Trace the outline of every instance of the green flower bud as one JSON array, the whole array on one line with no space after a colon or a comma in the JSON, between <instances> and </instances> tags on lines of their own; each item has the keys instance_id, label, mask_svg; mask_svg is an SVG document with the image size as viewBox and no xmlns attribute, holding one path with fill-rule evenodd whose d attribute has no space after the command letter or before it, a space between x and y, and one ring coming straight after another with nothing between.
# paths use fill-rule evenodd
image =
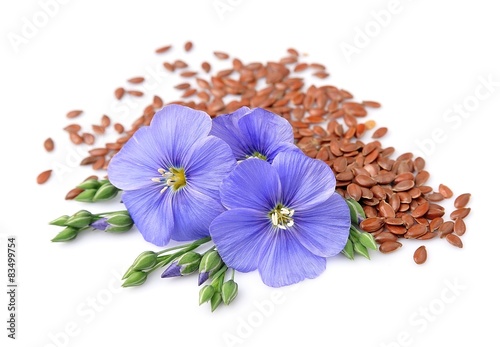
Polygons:
<instances>
[{"instance_id":1,"label":"green flower bud","mask_svg":"<svg viewBox=\"0 0 500 347\"><path fill-rule=\"evenodd\" d=\"M191 251L189 251L178 258L177 263L178 261L178 265L188 265L196 262L197 263L199 264L199 262L201 259L201 255L198 253Z\"/></svg>"},{"instance_id":2,"label":"green flower bud","mask_svg":"<svg viewBox=\"0 0 500 347\"><path fill-rule=\"evenodd\" d=\"M200 263L199 270L200 273L205 272L212 272L216 271L220 268L222 264L222 260L217 250L213 250L204 254L202 258Z\"/></svg>"},{"instance_id":3,"label":"green flower bud","mask_svg":"<svg viewBox=\"0 0 500 347\"><path fill-rule=\"evenodd\" d=\"M94 179L90 179L83 182L77 186L78 188L86 190L89 189L98 189L101 185L98 180Z\"/></svg>"},{"instance_id":4,"label":"green flower bud","mask_svg":"<svg viewBox=\"0 0 500 347\"><path fill-rule=\"evenodd\" d=\"M354 248L351 239L347 239L347 242L343 250L342 249L342 254L344 254L348 259L353 260L354 258Z\"/></svg>"},{"instance_id":5,"label":"green flower bud","mask_svg":"<svg viewBox=\"0 0 500 347\"><path fill-rule=\"evenodd\" d=\"M93 202L93 199L97 191L97 189L87 189L80 193L74 200L81 202Z\"/></svg>"},{"instance_id":6,"label":"green flower bud","mask_svg":"<svg viewBox=\"0 0 500 347\"><path fill-rule=\"evenodd\" d=\"M181 267L180 271L181 275L188 275L193 273L197 271L198 270L201 259L201 255L195 252L191 251L184 254L180 257L179 257L177 261L177 265Z\"/></svg>"},{"instance_id":7,"label":"green flower bud","mask_svg":"<svg viewBox=\"0 0 500 347\"><path fill-rule=\"evenodd\" d=\"M199 294L199 305L201 305L206 302L210 300L215 293L215 288L210 285L206 285L200 289Z\"/></svg>"},{"instance_id":8,"label":"green flower bud","mask_svg":"<svg viewBox=\"0 0 500 347\"><path fill-rule=\"evenodd\" d=\"M129 231L132 227L134 225L129 225L131 226L121 227L108 227L110 228L106 229L106 232L119 233L126 232L124 231Z\"/></svg>"},{"instance_id":9,"label":"green flower bud","mask_svg":"<svg viewBox=\"0 0 500 347\"><path fill-rule=\"evenodd\" d=\"M351 198L347 198L346 201L350 211L351 223L356 225L360 223L360 220L364 219L366 217L363 209L359 203L355 200Z\"/></svg>"},{"instance_id":10,"label":"green flower bud","mask_svg":"<svg viewBox=\"0 0 500 347\"><path fill-rule=\"evenodd\" d=\"M228 305L236 298L238 291L238 284L231 279L223 284L221 292L223 302L227 305Z\"/></svg>"},{"instance_id":11,"label":"green flower bud","mask_svg":"<svg viewBox=\"0 0 500 347\"><path fill-rule=\"evenodd\" d=\"M210 300L211 306L211 311L214 312L220 304L222 301L222 297L221 293L217 292L215 292L213 296L212 296Z\"/></svg>"},{"instance_id":12,"label":"green flower bud","mask_svg":"<svg viewBox=\"0 0 500 347\"><path fill-rule=\"evenodd\" d=\"M138 271L151 269L153 267L157 264L157 255L155 252L151 251L145 251L138 256L134 262L132 266L134 270Z\"/></svg>"},{"instance_id":13,"label":"green flower bud","mask_svg":"<svg viewBox=\"0 0 500 347\"><path fill-rule=\"evenodd\" d=\"M66 222L70 217L68 215L64 215L57 218L50 222L49 223L50 225L61 226L66 226Z\"/></svg>"},{"instance_id":14,"label":"green flower bud","mask_svg":"<svg viewBox=\"0 0 500 347\"><path fill-rule=\"evenodd\" d=\"M116 187L109 183L105 183L98 189L93 197L93 202L100 201L108 200L114 198L117 194L119 190Z\"/></svg>"},{"instance_id":15,"label":"green flower bud","mask_svg":"<svg viewBox=\"0 0 500 347\"><path fill-rule=\"evenodd\" d=\"M219 274L218 272L217 276L214 276L214 277L211 284L216 290L220 292L222 289L222 287L227 269L221 273Z\"/></svg>"},{"instance_id":16,"label":"green flower bud","mask_svg":"<svg viewBox=\"0 0 500 347\"><path fill-rule=\"evenodd\" d=\"M355 242L353 245L354 247L354 251L359 254L360 254L365 257L365 258L370 259L368 251L366 247L359 242Z\"/></svg>"},{"instance_id":17,"label":"green flower bud","mask_svg":"<svg viewBox=\"0 0 500 347\"><path fill-rule=\"evenodd\" d=\"M140 286L141 285L146 281L148 274L142 271L133 271L133 272L129 274L122 285L122 287Z\"/></svg>"},{"instance_id":18,"label":"green flower bud","mask_svg":"<svg viewBox=\"0 0 500 347\"><path fill-rule=\"evenodd\" d=\"M113 227L129 227L133 226L134 223L132 219L127 211L118 211L120 212L115 212L107 215L107 223L108 223ZM110 231L109 229L106 231Z\"/></svg>"},{"instance_id":19,"label":"green flower bud","mask_svg":"<svg viewBox=\"0 0 500 347\"><path fill-rule=\"evenodd\" d=\"M55 242L64 242L69 241L75 238L78 234L79 229L77 228L71 227L69 226L65 228L59 233L50 241Z\"/></svg>"},{"instance_id":20,"label":"green flower bud","mask_svg":"<svg viewBox=\"0 0 500 347\"><path fill-rule=\"evenodd\" d=\"M374 238L371 234L366 232L362 232L359 236L358 239L361 244L367 248L374 250L376 250L378 249L377 244Z\"/></svg>"},{"instance_id":21,"label":"green flower bud","mask_svg":"<svg viewBox=\"0 0 500 347\"><path fill-rule=\"evenodd\" d=\"M182 265L180 271L181 275L189 275L197 271L199 266L199 262L196 262L185 265Z\"/></svg>"},{"instance_id":22,"label":"green flower bud","mask_svg":"<svg viewBox=\"0 0 500 347\"><path fill-rule=\"evenodd\" d=\"M66 225L69 226L76 228L81 228L89 226L93 219L93 215L88 211L85 210L81 210L76 213L72 216L66 221Z\"/></svg>"}]
</instances>

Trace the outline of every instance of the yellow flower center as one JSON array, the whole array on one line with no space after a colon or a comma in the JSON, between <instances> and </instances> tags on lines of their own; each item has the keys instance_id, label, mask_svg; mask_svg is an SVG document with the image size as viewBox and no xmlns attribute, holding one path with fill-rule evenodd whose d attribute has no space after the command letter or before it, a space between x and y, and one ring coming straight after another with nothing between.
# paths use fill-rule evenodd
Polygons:
<instances>
[{"instance_id":1,"label":"yellow flower center","mask_svg":"<svg viewBox=\"0 0 500 347\"><path fill-rule=\"evenodd\" d=\"M185 172L183 168L175 168L171 167L168 171L162 168L158 169L158 171L161 177L152 178L152 181L165 184L165 187L159 192L162 193L168 189L168 188L172 188L174 192L180 189L186 185L186 179Z\"/></svg>"}]
</instances>

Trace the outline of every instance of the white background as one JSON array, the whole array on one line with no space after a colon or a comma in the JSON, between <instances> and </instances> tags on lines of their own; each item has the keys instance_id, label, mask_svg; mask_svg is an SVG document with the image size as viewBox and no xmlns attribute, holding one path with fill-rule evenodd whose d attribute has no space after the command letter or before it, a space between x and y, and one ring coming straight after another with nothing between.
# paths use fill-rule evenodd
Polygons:
<instances>
[{"instance_id":1,"label":"white background","mask_svg":"<svg viewBox=\"0 0 500 347\"><path fill-rule=\"evenodd\" d=\"M264 346L281 345L354 346L490 346L498 343L498 311L500 307L498 276L498 248L500 241L497 219L498 111L500 107L500 61L498 12L492 1L401 1L384 25L375 24L374 13L393 8L388 1L307 1L221 0L231 8L220 17L211 1L69 1L58 6L44 24L41 2L32 1L0 2L1 41L0 88L1 134L0 138L2 195L0 267L1 286L6 286L6 235L18 236L18 340L12 341L6 337L7 295L0 296L0 346L68 346L145 345ZM52 218L86 208L96 212L119 207L117 203L92 206L64 200L65 193L92 172L74 165L74 149L61 129L69 123L64 114L71 109L84 109L86 114L77 121L87 125L98 122L103 113L129 125L149 99L119 110L112 91L131 77L144 74L164 61L182 58L196 65L204 59L214 61L211 51L222 50L247 62L279 60L291 46L308 55L303 60L325 64L332 76L326 81L310 79L316 84L329 83L348 90L359 100L378 100L384 107L368 117L391 130L382 144L396 147L397 153L419 150L419 144L427 144L427 164L433 188L444 182L458 194L470 192L473 196L462 250L439 239L425 242L430 256L422 267L413 263L412 253L422 242L404 242L403 248L390 255L372 253L372 261L358 257L353 263L342 257L331 259L323 276L289 288L271 289L262 284L257 273L236 275L241 290L236 302L211 314L208 305L197 306L198 290L195 277L163 280L153 275L143 287L120 290L118 278L139 252L154 248L145 242L137 231L122 235L84 234L68 244L54 244L49 241L60 229L47 224ZM146 93L160 95L166 100L175 100L180 94L171 88L176 79L165 78L165 87L153 88ZM443 118L448 109L468 101L473 109L466 118ZM64 168L42 187L34 183L38 172L55 167ZM44 26L16 46L12 44L13 37L21 38L27 20ZM474 105L476 88L485 95L480 78L496 82L487 96ZM56 142L56 151L50 154L43 151L43 140L50 135ZM163 57L155 54L154 49L170 43L176 47ZM346 58L341 46L357 44L360 50ZM194 41L193 51L186 56L181 46L188 40ZM441 143L429 142L435 131L440 132ZM368 30L371 36L363 43L359 32ZM224 341L233 336L233 344Z\"/></svg>"}]
</instances>

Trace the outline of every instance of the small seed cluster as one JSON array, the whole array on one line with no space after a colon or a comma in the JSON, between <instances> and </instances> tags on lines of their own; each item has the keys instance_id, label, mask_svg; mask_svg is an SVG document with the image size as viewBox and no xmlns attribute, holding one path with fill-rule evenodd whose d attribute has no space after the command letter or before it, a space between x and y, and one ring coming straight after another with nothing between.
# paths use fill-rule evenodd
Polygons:
<instances>
[{"instance_id":1,"label":"small seed cluster","mask_svg":"<svg viewBox=\"0 0 500 347\"><path fill-rule=\"evenodd\" d=\"M120 123L114 123L113 128L118 136L115 141L106 143L104 147L89 149L89 156L82 160L81 165L92 165L94 170L106 170L110 160L140 127L149 125L155 113L165 105L176 103L207 112L211 117L232 112L243 106L264 108L285 118L292 124L296 144L308 156L322 160L331 167L336 176L338 193L345 197L351 197L362 205L367 218L359 226L374 236L382 253L390 253L402 247L401 239L429 240L435 237L443 238L456 247L463 247L461 237L466 231L464 220L471 210L467 205L471 194L462 194L455 199L455 209L450 215L451 220L445 221L445 209L438 203L453 196L452 190L442 183L436 191L426 183L430 177L423 158L414 158L413 153L405 153L394 159L395 147L384 147L379 140L389 131L386 127L377 127L373 120L364 120L370 108L380 108L380 103L373 101L356 102L350 92L328 84L322 85L306 84L304 73L309 73L320 81L330 76L323 64L300 61L301 56L297 50L289 48L286 56L275 62L253 62L247 63L224 52L214 50L212 58L228 62L227 68L214 72L208 59L198 67L190 67L184 60L170 59L163 62L164 68L172 74L176 74L185 80L173 87L181 93L179 100L166 102L158 95L154 96L128 130ZM92 132L82 132L82 127L75 123L64 128L73 144L93 145L95 136L104 134L112 122L108 116L103 115L100 123L92 126ZM127 97L145 97L143 91L118 87L113 93L117 100ZM421 246L414 253L415 263L422 264L427 258L426 246ZM133 85L139 85L146 80L143 76L134 76L126 81ZM171 51L172 45L159 47L155 52L162 57ZM72 119L80 116L84 111L74 110L67 113L67 118ZM50 176L50 169L39 176L38 183L44 183ZM47 151L54 150L54 142L48 138L44 145ZM193 51L194 44L189 41L184 44L184 52Z\"/></svg>"}]
</instances>

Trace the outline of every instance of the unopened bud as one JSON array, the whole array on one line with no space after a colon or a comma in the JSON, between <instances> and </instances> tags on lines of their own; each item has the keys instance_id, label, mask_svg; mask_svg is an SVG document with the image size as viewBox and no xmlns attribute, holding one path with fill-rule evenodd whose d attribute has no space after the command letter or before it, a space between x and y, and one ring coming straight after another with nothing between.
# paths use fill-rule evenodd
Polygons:
<instances>
[{"instance_id":1,"label":"unopened bud","mask_svg":"<svg viewBox=\"0 0 500 347\"><path fill-rule=\"evenodd\" d=\"M90 212L85 210L81 210L76 213L67 220L65 225L70 226L76 228L80 228L87 227L92 222L93 216Z\"/></svg>"},{"instance_id":2,"label":"unopened bud","mask_svg":"<svg viewBox=\"0 0 500 347\"><path fill-rule=\"evenodd\" d=\"M105 183L96 191L94 196L93 197L93 202L100 201L108 200L114 198L117 194L119 190L114 186L110 183Z\"/></svg>"},{"instance_id":3,"label":"unopened bud","mask_svg":"<svg viewBox=\"0 0 500 347\"><path fill-rule=\"evenodd\" d=\"M64 242L69 241L73 239L78 235L78 231L79 229L72 227L68 226L55 236L51 241L54 242Z\"/></svg>"},{"instance_id":4,"label":"unopened bud","mask_svg":"<svg viewBox=\"0 0 500 347\"><path fill-rule=\"evenodd\" d=\"M93 199L97 191L97 189L87 189L80 193L74 200L81 202L93 202Z\"/></svg>"},{"instance_id":5,"label":"unopened bud","mask_svg":"<svg viewBox=\"0 0 500 347\"><path fill-rule=\"evenodd\" d=\"M146 281L148 274L142 271L133 271L125 280L123 284L122 283L122 287L126 287L137 286L141 285Z\"/></svg>"},{"instance_id":6,"label":"unopened bud","mask_svg":"<svg viewBox=\"0 0 500 347\"><path fill-rule=\"evenodd\" d=\"M215 288L210 285L206 285L200 289L199 294L199 305L201 305L204 303L209 301L215 293Z\"/></svg>"},{"instance_id":7,"label":"unopened bud","mask_svg":"<svg viewBox=\"0 0 500 347\"><path fill-rule=\"evenodd\" d=\"M50 222L49 223L50 225L61 226L66 226L66 222L70 217L68 215L64 215L57 218Z\"/></svg>"},{"instance_id":8,"label":"unopened bud","mask_svg":"<svg viewBox=\"0 0 500 347\"><path fill-rule=\"evenodd\" d=\"M223 284L221 292L223 302L227 305L228 305L236 298L238 291L238 284L231 279Z\"/></svg>"}]
</instances>

